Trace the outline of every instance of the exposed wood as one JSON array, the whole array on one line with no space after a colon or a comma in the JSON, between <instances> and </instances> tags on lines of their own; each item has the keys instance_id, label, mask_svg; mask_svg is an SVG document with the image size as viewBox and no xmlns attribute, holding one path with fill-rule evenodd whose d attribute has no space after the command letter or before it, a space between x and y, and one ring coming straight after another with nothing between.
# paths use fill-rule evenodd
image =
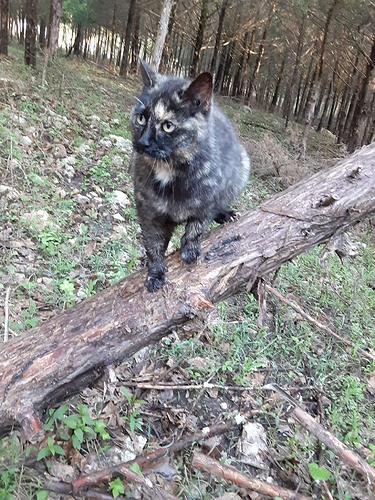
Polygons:
<instances>
[{"instance_id":1,"label":"exposed wood","mask_svg":"<svg viewBox=\"0 0 375 500\"><path fill-rule=\"evenodd\" d=\"M212 309L212 305L246 286L250 289L256 279L267 275L292 258L338 234L357 222L375 215L375 143L344 159L330 169L320 172L267 201L235 222L213 230L202 243L202 257L198 263L190 266L183 264L178 251L166 259L169 281L162 290L154 294L149 294L144 286L146 270L138 271L111 287L80 303L56 317L5 344L0 353L0 435L15 427L22 427L27 436L38 430L38 419L44 409L78 391L99 377L106 365L119 363L145 346L157 341L177 327Z\"/></svg>"},{"instance_id":2,"label":"exposed wood","mask_svg":"<svg viewBox=\"0 0 375 500\"><path fill-rule=\"evenodd\" d=\"M226 466L219 462L201 453L194 451L193 455L192 464L195 467L199 467L226 480L233 482L238 485L270 496L274 498L276 497L286 500L311 500L311 498L276 485L251 477L240 472L231 467Z\"/></svg>"}]
</instances>

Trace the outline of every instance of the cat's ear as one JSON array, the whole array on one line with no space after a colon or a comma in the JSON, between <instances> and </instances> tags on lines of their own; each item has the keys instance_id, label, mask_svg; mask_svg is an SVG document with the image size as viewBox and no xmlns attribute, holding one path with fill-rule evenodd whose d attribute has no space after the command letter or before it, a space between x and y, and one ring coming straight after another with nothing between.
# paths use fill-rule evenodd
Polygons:
<instances>
[{"instance_id":1,"label":"cat's ear","mask_svg":"<svg viewBox=\"0 0 375 500\"><path fill-rule=\"evenodd\" d=\"M140 70L144 86L147 87L154 87L157 81L157 74L144 60L140 59Z\"/></svg>"},{"instance_id":2,"label":"cat's ear","mask_svg":"<svg viewBox=\"0 0 375 500\"><path fill-rule=\"evenodd\" d=\"M212 75L208 72L201 73L195 80L194 79L184 93L185 98L190 101L193 106L197 109L201 109L208 112L210 105L213 86Z\"/></svg>"}]
</instances>

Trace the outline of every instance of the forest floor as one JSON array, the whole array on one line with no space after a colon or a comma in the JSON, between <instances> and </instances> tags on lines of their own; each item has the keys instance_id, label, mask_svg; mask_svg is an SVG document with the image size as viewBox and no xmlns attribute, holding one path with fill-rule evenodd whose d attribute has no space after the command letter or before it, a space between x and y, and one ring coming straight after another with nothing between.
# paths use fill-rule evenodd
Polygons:
<instances>
[{"instance_id":1,"label":"forest floor","mask_svg":"<svg viewBox=\"0 0 375 500\"><path fill-rule=\"evenodd\" d=\"M375 238L371 224L366 220L350 232L350 256L342 260L328 247L314 249L283 266L272 278L272 286L306 312L357 346L350 350L273 295L268 294L268 325L259 329L257 300L245 291L220 304L204 323L192 323L113 368L96 384L46 416L45 433L40 443L24 446L17 431L0 441L0 499L45 499L44 480L69 481L180 441L205 427L218 428L219 424L228 424L227 431L205 441L187 444L170 457L166 456L141 473L135 465L132 469L147 481L142 485L106 475L86 493L71 496L50 492L48 498L159 498L157 491L165 498L240 500L270 498L200 469L190 462L194 450L199 450L243 473L311 497L343 500L375 498L365 479L292 419L290 404L264 386L271 383L278 384L327 429L371 464L375 464L375 365L357 353L360 346L375 350ZM47 73L47 87L41 88L41 66L32 71L24 66L20 49L14 47L0 65L0 335L9 327L9 337L26 334L28 330L145 265L144 252L135 215L131 182L128 167L131 150L129 114L140 86L138 77L119 78L103 67L74 58L59 58ZM283 119L220 96L216 100L234 122L252 161L252 177L236 208L242 213L277 192L348 154L328 131L310 133L306 159L297 159L301 128L294 124L285 132ZM233 418L241 416L238 425L229 426ZM178 234L172 241L174 249L179 247Z\"/></svg>"}]
</instances>

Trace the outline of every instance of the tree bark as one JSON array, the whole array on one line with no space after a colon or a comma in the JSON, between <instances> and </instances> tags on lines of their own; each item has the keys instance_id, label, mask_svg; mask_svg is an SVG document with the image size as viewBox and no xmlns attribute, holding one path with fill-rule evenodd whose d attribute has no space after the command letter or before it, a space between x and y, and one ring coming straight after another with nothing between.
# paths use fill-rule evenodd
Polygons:
<instances>
[{"instance_id":1,"label":"tree bark","mask_svg":"<svg viewBox=\"0 0 375 500\"><path fill-rule=\"evenodd\" d=\"M351 153L357 148L363 146L366 142L367 138L366 129L370 121L372 124L373 116L373 101L375 93L375 36L374 34L372 47L368 62L366 69L366 73L364 78L360 95L353 120L352 131L348 145L348 149Z\"/></svg>"},{"instance_id":2,"label":"tree bark","mask_svg":"<svg viewBox=\"0 0 375 500\"><path fill-rule=\"evenodd\" d=\"M80 303L56 317L5 344L0 353L0 436L20 426L27 438L40 428L40 416L45 409L77 392L98 378L106 365L119 363L145 346L157 341L177 327L212 309L214 304L246 287L249 291L257 278L267 275L294 257L344 231L359 221L375 216L375 143L356 152L329 169L321 171L270 199L235 222L213 230L202 243L202 257L197 264L190 266L183 264L178 251L166 259L169 280L162 290L153 294L147 292L144 286L146 271L140 270L111 287Z\"/></svg>"},{"instance_id":3,"label":"tree bark","mask_svg":"<svg viewBox=\"0 0 375 500\"><path fill-rule=\"evenodd\" d=\"M25 46L25 64L31 66L35 68L36 64L36 43L37 21L37 0L28 0L26 3L26 23Z\"/></svg>"},{"instance_id":4,"label":"tree bark","mask_svg":"<svg viewBox=\"0 0 375 500\"><path fill-rule=\"evenodd\" d=\"M0 54L7 56L8 54L8 32L9 10L9 0L0 0Z\"/></svg>"},{"instance_id":5,"label":"tree bark","mask_svg":"<svg viewBox=\"0 0 375 500\"><path fill-rule=\"evenodd\" d=\"M192 62L190 68L190 77L195 77L197 73L200 59L201 51L203 43L206 24L208 14L209 0L203 0L201 10L198 29L194 47Z\"/></svg>"},{"instance_id":6,"label":"tree bark","mask_svg":"<svg viewBox=\"0 0 375 500\"><path fill-rule=\"evenodd\" d=\"M174 1L175 0L164 0L163 7L158 27L158 31L156 41L154 47L151 65L155 71L158 71L162 57L163 49L167 34L168 30L169 21Z\"/></svg>"},{"instance_id":7,"label":"tree bark","mask_svg":"<svg viewBox=\"0 0 375 500\"><path fill-rule=\"evenodd\" d=\"M221 42L224 20L226 14L226 10L228 5L229 0L223 0L222 2L218 23L218 28L217 33L215 39L215 43L212 58L210 65L210 71L213 75L216 71L217 59Z\"/></svg>"},{"instance_id":8,"label":"tree bark","mask_svg":"<svg viewBox=\"0 0 375 500\"><path fill-rule=\"evenodd\" d=\"M60 21L62 9L62 0L51 0L48 33L47 50L48 58L46 62L48 66L51 62L53 57L57 54L58 46L59 31Z\"/></svg>"},{"instance_id":9,"label":"tree bark","mask_svg":"<svg viewBox=\"0 0 375 500\"><path fill-rule=\"evenodd\" d=\"M121 64L120 69L120 76L126 77L128 72L129 58L129 52L131 40L133 29L136 5L136 0L130 0L126 29L124 40L124 48L122 56Z\"/></svg>"},{"instance_id":10,"label":"tree bark","mask_svg":"<svg viewBox=\"0 0 375 500\"><path fill-rule=\"evenodd\" d=\"M322 84L323 71L326 48L330 26L333 16L335 10L340 1L341 0L333 0L328 11L323 33L323 37L321 45L318 64L314 79L312 83L311 96L307 104L307 110L303 129L301 145L300 146L300 158L305 158L307 146L307 138L314 116L316 103L319 97Z\"/></svg>"}]
</instances>

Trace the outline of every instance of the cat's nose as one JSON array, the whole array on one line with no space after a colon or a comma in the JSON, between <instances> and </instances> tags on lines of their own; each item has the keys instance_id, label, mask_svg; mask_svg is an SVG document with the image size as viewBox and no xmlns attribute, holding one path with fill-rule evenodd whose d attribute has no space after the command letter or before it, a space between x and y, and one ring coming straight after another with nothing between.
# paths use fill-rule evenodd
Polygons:
<instances>
[{"instance_id":1,"label":"cat's nose","mask_svg":"<svg viewBox=\"0 0 375 500\"><path fill-rule=\"evenodd\" d=\"M146 129L141 136L138 141L138 143L144 147L146 147L150 146L150 143L151 133L150 129Z\"/></svg>"}]
</instances>

